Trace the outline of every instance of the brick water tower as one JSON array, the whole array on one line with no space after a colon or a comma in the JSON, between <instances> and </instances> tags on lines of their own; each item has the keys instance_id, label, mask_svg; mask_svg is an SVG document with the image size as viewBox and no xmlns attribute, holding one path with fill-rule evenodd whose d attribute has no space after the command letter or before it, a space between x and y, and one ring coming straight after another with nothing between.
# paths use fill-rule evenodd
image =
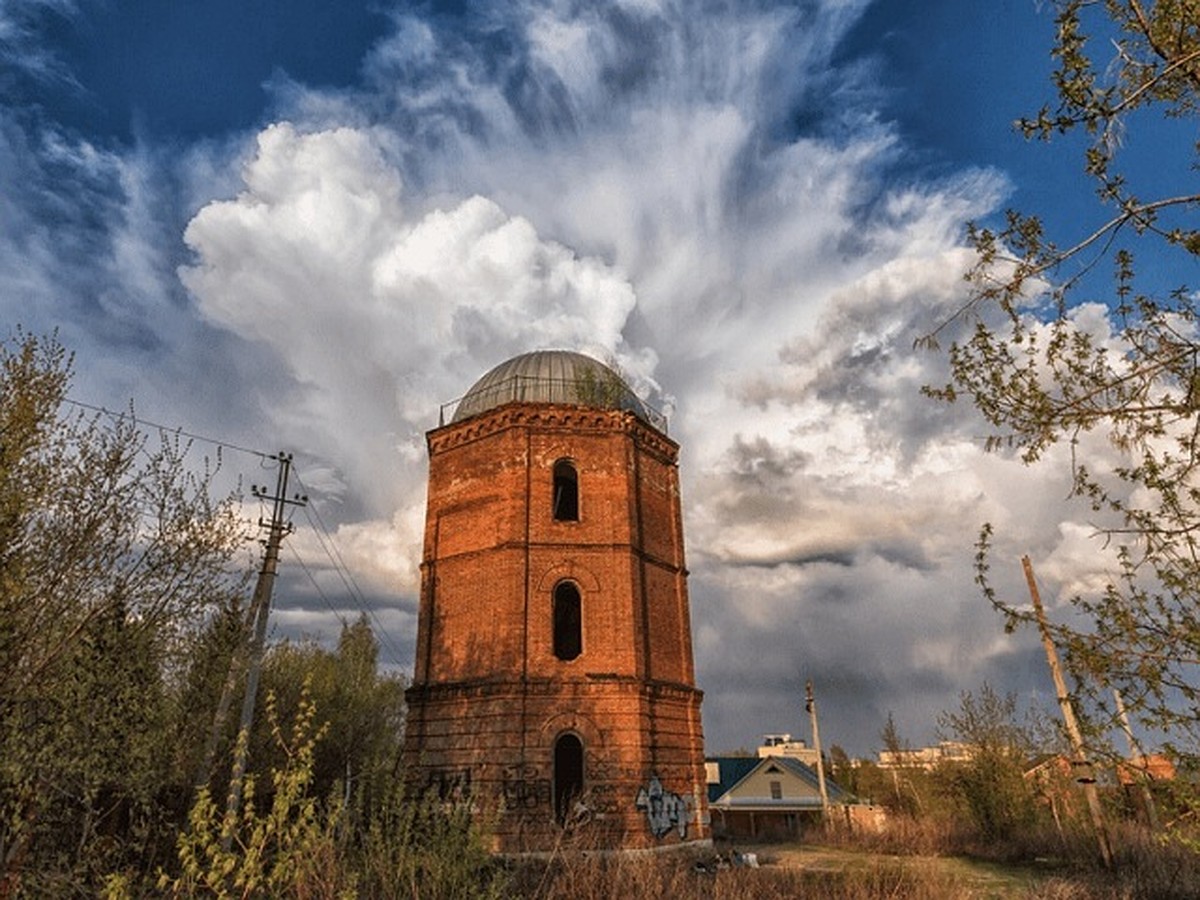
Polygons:
<instances>
[{"instance_id":1,"label":"brick water tower","mask_svg":"<svg viewBox=\"0 0 1200 900\"><path fill-rule=\"evenodd\" d=\"M407 694L406 769L410 784L497 810L497 850L508 853L549 850L565 841L587 847L633 849L708 840L700 691L695 689L677 466L678 445L666 436L663 420L640 401L613 370L586 355L564 351L540 351L517 356L486 373L459 402L450 422L428 433L429 477L415 674Z\"/></svg>"}]
</instances>

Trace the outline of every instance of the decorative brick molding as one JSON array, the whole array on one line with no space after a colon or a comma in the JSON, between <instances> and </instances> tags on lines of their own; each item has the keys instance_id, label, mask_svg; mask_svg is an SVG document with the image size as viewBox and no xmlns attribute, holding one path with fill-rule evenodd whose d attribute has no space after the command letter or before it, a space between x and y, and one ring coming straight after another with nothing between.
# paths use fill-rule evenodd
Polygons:
<instances>
[{"instance_id":1,"label":"decorative brick molding","mask_svg":"<svg viewBox=\"0 0 1200 900\"><path fill-rule=\"evenodd\" d=\"M599 410L582 406L552 405L514 401L461 422L448 424L427 433L427 446L431 455L459 445L476 441L510 428L528 428L551 431L559 429L568 429L575 432L621 432L627 434L640 445L653 452L665 463L674 465L678 458L679 444L639 419L631 412L620 410Z\"/></svg>"},{"instance_id":2,"label":"decorative brick molding","mask_svg":"<svg viewBox=\"0 0 1200 900\"><path fill-rule=\"evenodd\" d=\"M708 838L699 689L695 688L678 482L678 444L630 412L569 404L512 402L428 433L430 464L416 672L406 696L409 708L405 740L406 777L411 786L498 807L497 847L504 852L541 852L575 840L597 849L647 848ZM570 459L578 495L569 516L559 518L554 466ZM567 581L577 589L566 595L560 618L555 589Z\"/></svg>"}]
</instances>

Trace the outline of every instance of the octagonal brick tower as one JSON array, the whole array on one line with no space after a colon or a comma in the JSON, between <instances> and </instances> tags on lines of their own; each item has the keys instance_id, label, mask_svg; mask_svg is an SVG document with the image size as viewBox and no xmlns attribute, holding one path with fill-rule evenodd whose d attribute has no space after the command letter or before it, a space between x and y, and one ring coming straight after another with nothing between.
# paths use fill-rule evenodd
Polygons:
<instances>
[{"instance_id":1,"label":"octagonal brick tower","mask_svg":"<svg viewBox=\"0 0 1200 900\"><path fill-rule=\"evenodd\" d=\"M695 688L677 467L678 446L614 371L588 356L567 351L540 351L515 357L484 375L460 401L451 422L428 433L429 481L415 675L409 691L405 751L409 784L498 809L496 849L507 854L548 850L567 841L591 848L635 849L708 839L700 691Z\"/></svg>"}]
</instances>

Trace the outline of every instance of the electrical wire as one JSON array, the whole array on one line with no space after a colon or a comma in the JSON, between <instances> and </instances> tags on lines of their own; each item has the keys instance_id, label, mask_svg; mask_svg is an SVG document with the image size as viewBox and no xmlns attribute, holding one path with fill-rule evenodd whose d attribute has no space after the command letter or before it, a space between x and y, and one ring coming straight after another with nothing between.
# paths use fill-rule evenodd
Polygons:
<instances>
[{"instance_id":1,"label":"electrical wire","mask_svg":"<svg viewBox=\"0 0 1200 900\"><path fill-rule=\"evenodd\" d=\"M349 568L346 564L337 544L315 505L310 503L303 507L305 515L318 538L318 542L341 579L348 593L374 625L373 630L381 645L386 647L394 662L399 663L402 658L397 645L393 643L386 630L371 607ZM293 468L296 479L305 493L310 493L299 473Z\"/></svg>"},{"instance_id":2,"label":"electrical wire","mask_svg":"<svg viewBox=\"0 0 1200 900\"><path fill-rule=\"evenodd\" d=\"M315 575L300 555L293 545L288 544L288 548L293 558L307 577L321 599L338 620L343 629L350 626L347 618L342 611L336 608L331 600L321 587Z\"/></svg>"},{"instance_id":3,"label":"electrical wire","mask_svg":"<svg viewBox=\"0 0 1200 900\"><path fill-rule=\"evenodd\" d=\"M403 657L398 647L392 640L362 591L346 563L330 531L313 504L305 504L302 508L320 546L345 587L348 595L369 619L377 641L386 648L395 663L400 663ZM153 427L166 434L178 435L213 445L220 449L224 448L248 454L259 459L262 468L270 468L270 462L278 459L277 455L237 444L179 427L172 427L139 416L133 412L116 412L105 407L70 398L63 398L63 402L75 407L133 423ZM327 606L336 614L344 627L347 623L317 582L314 575L294 548L289 545L290 550ZM293 461L293 474L306 495L310 493L300 476Z\"/></svg>"},{"instance_id":4,"label":"electrical wire","mask_svg":"<svg viewBox=\"0 0 1200 900\"><path fill-rule=\"evenodd\" d=\"M151 426L169 434L178 434L182 436L263 458L274 458L274 454L270 454L262 451L237 445L231 442L214 438L194 432L187 431L180 427L170 427L139 416L135 413L118 413L104 407L69 398L63 398L63 402L73 406L107 415L114 418L128 419L133 422Z\"/></svg>"}]
</instances>

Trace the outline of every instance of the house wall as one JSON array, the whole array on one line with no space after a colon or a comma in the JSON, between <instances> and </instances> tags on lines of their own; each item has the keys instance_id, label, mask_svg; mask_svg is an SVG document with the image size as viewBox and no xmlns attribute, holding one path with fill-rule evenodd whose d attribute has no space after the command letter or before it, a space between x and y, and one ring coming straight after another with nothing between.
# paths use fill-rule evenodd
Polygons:
<instances>
[{"instance_id":1,"label":"house wall","mask_svg":"<svg viewBox=\"0 0 1200 900\"><path fill-rule=\"evenodd\" d=\"M713 836L718 839L733 841L774 841L793 840L800 837L805 828L820 821L819 813L787 811L749 811L737 810L731 811L714 809L712 823Z\"/></svg>"},{"instance_id":2,"label":"house wall","mask_svg":"<svg viewBox=\"0 0 1200 900\"><path fill-rule=\"evenodd\" d=\"M749 775L730 792L731 798L771 798L770 783L775 780L781 784L782 799L811 799L820 800L819 790L810 786L792 773L780 767L778 774L766 772L767 767Z\"/></svg>"}]
</instances>

